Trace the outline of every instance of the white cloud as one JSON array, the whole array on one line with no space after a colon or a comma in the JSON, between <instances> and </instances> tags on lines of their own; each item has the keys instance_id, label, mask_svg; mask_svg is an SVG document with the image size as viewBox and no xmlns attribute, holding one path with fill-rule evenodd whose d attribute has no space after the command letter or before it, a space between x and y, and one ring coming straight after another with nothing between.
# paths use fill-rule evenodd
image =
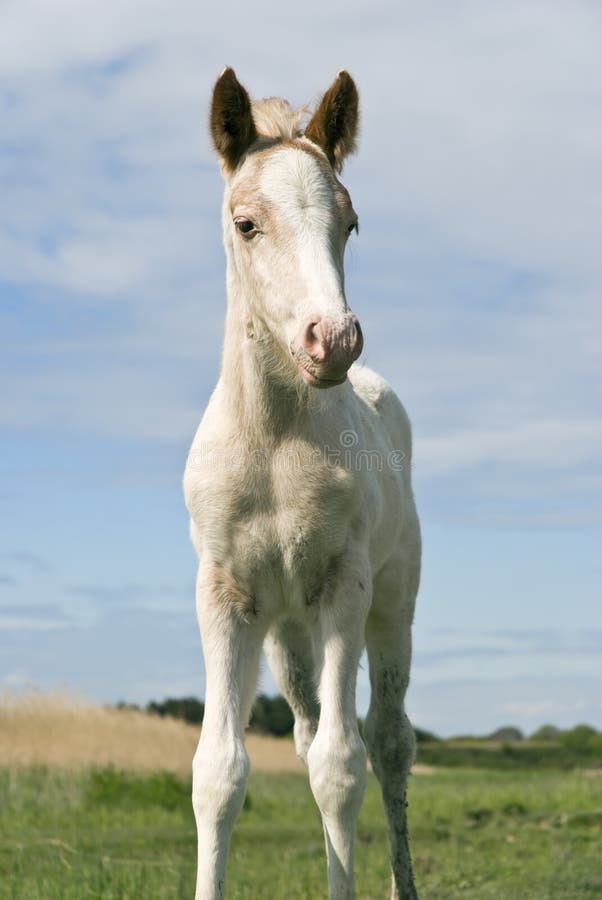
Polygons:
<instances>
[{"instance_id":1,"label":"white cloud","mask_svg":"<svg viewBox=\"0 0 602 900\"><path fill-rule=\"evenodd\" d=\"M0 684L5 688L9 690L30 689L35 688L32 681L28 674L21 670L16 670L6 674L0 681Z\"/></svg>"},{"instance_id":2,"label":"white cloud","mask_svg":"<svg viewBox=\"0 0 602 900\"><path fill-rule=\"evenodd\" d=\"M23 617L19 616L13 616L3 615L0 611L0 630L35 631L45 631L66 628L68 623L64 622L55 621L51 619Z\"/></svg>"},{"instance_id":3,"label":"white cloud","mask_svg":"<svg viewBox=\"0 0 602 900\"><path fill-rule=\"evenodd\" d=\"M71 625L71 621L59 607L48 604L20 604L11 606L0 605L0 631L45 631L65 628Z\"/></svg>"},{"instance_id":4,"label":"white cloud","mask_svg":"<svg viewBox=\"0 0 602 900\"><path fill-rule=\"evenodd\" d=\"M545 700L533 702L515 701L501 703L497 708L503 714L533 717L543 721L546 717L552 721L557 721L560 715L564 717L567 713L574 715L589 708L589 701L583 698L575 698L568 702L560 702L552 700Z\"/></svg>"},{"instance_id":5,"label":"white cloud","mask_svg":"<svg viewBox=\"0 0 602 900\"><path fill-rule=\"evenodd\" d=\"M469 468L480 463L523 464L559 470L597 461L602 447L602 423L559 420L512 424L504 428L481 430L468 430L435 438L418 440L415 453L420 458L420 465L428 471L444 472L460 468Z\"/></svg>"}]
</instances>

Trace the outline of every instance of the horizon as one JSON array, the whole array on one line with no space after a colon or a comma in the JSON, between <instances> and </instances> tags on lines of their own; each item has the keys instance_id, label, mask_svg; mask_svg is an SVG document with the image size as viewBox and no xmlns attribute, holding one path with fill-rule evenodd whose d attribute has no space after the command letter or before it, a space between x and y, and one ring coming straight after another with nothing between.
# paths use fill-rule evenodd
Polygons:
<instances>
[{"instance_id":1,"label":"horizon","mask_svg":"<svg viewBox=\"0 0 602 900\"><path fill-rule=\"evenodd\" d=\"M0 710L7 705L11 709L33 703L37 705L40 701L63 708L95 708L111 710L131 710L150 715L156 715L160 718L172 718L198 728L202 728L202 718L198 722L181 713L158 709L172 703L180 704L191 701L205 707L205 697L190 695L179 697L166 697L160 700L154 698L142 703L121 700L101 702L91 699L65 688L52 689L46 692L41 691L34 686L25 686L17 689L3 690L0 694ZM421 722L412 722L413 729L421 734L417 738L418 743L430 741L428 736L437 741L472 740L498 740L505 742L539 740L544 742L555 741L554 737L536 737L538 733L546 729L552 729L559 737L581 728L591 729L598 734L602 734L602 730L583 720L568 728L561 728L551 721L540 722L534 729L525 730L510 721L504 721L485 733L481 732L460 732L449 734L441 734L422 727ZM282 700L288 705L288 700L279 692L272 694L258 693L256 699L269 701ZM282 734L276 734L268 729L265 733L280 738L286 739L292 737L292 729ZM499 733L510 730L518 732L519 738L499 737ZM262 729L256 726L250 721L245 731L263 733ZM358 715L358 720L363 721L364 717Z\"/></svg>"},{"instance_id":2,"label":"horizon","mask_svg":"<svg viewBox=\"0 0 602 900\"><path fill-rule=\"evenodd\" d=\"M325 9L312 3L294 21L304 65L290 65L289 20L277 18L264 1L232 14L184 1L172 16L152 3L141 16L139 0L78 5L30 0L0 10L0 97L4 126L0 141L0 323L3 389L0 398L4 445L0 481L0 690L67 688L102 703L204 694L204 677L194 602L195 561L180 484L192 438L219 372L225 305L225 259L221 244L221 177L208 134L209 92L227 62L254 98L279 94L298 106L318 98L343 66L350 70L360 90L360 148L342 172L362 225L346 256L346 293L366 336L361 361L387 378L409 412L414 434L414 484L424 543L423 576L417 603L407 709L413 724L438 734L492 730L507 720L528 733L549 721L564 729L586 721L602 730L602 568L600 564L602 423L598 398L601 270L602 136L595 117L602 96L601 17L593 5L555 6L536 0L487 9L471 0L452 10L440 0L421 6L381 2L368 14L358 2ZM358 677L358 715L364 715L369 701L365 658ZM261 46L248 41L257 16L264 16ZM263 663L258 693L277 689Z\"/></svg>"}]
</instances>

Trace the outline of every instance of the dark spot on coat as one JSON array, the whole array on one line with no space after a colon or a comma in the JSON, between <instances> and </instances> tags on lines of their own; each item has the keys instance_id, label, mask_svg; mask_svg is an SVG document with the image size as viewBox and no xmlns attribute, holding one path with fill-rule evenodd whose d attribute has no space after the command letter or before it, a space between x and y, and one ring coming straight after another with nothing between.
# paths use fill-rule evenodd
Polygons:
<instances>
[{"instance_id":1,"label":"dark spot on coat","mask_svg":"<svg viewBox=\"0 0 602 900\"><path fill-rule=\"evenodd\" d=\"M241 619L246 622L258 615L258 602L255 596L241 588L232 575L225 569L217 564L213 564L209 586L214 601L228 611L232 611Z\"/></svg>"},{"instance_id":2,"label":"dark spot on coat","mask_svg":"<svg viewBox=\"0 0 602 900\"><path fill-rule=\"evenodd\" d=\"M338 554L331 557L322 575L308 591L305 598L306 605L310 606L317 602L327 602L335 592L340 575L340 569L343 559L343 554Z\"/></svg>"}]
</instances>

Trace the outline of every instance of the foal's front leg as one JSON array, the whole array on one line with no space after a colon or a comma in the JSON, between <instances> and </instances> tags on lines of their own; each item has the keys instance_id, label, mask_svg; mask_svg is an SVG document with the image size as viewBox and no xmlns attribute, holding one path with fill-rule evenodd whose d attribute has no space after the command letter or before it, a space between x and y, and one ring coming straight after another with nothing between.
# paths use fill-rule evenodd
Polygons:
<instances>
[{"instance_id":1,"label":"foal's front leg","mask_svg":"<svg viewBox=\"0 0 602 900\"><path fill-rule=\"evenodd\" d=\"M307 754L311 788L321 813L324 829L327 855L329 900L350 900L355 897L354 878L354 847L357 819L364 795L366 779L366 750L358 731L355 695L357 671L364 640L364 625L369 604L370 573L356 571L332 596L323 598L316 638L316 644L323 661L320 679L319 693L321 708L317 732Z\"/></svg>"},{"instance_id":2,"label":"foal's front leg","mask_svg":"<svg viewBox=\"0 0 602 900\"><path fill-rule=\"evenodd\" d=\"M243 805L249 769L249 762L244 743L244 732L256 684L262 643L265 630L252 612L247 619L241 613L242 595L233 587L229 592L227 581L223 576L216 577L215 568L201 564L197 586L197 611L203 646L206 674L206 700L201 736L193 762L193 803L198 835L198 862L195 900L220 900L224 895L226 863L232 829Z\"/></svg>"}]
</instances>

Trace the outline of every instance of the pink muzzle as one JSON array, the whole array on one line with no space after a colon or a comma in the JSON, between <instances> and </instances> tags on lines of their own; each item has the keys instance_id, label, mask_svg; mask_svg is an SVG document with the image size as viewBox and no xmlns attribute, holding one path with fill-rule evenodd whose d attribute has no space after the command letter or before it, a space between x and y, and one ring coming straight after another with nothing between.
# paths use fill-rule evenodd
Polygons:
<instances>
[{"instance_id":1,"label":"pink muzzle","mask_svg":"<svg viewBox=\"0 0 602 900\"><path fill-rule=\"evenodd\" d=\"M347 313L343 319L337 322L327 317L323 317L318 314L310 317L304 324L290 345L291 352L303 377L308 384L318 388L326 388L341 384L345 381L349 367L361 354L363 347L363 337L359 321L352 313Z\"/></svg>"}]
</instances>

